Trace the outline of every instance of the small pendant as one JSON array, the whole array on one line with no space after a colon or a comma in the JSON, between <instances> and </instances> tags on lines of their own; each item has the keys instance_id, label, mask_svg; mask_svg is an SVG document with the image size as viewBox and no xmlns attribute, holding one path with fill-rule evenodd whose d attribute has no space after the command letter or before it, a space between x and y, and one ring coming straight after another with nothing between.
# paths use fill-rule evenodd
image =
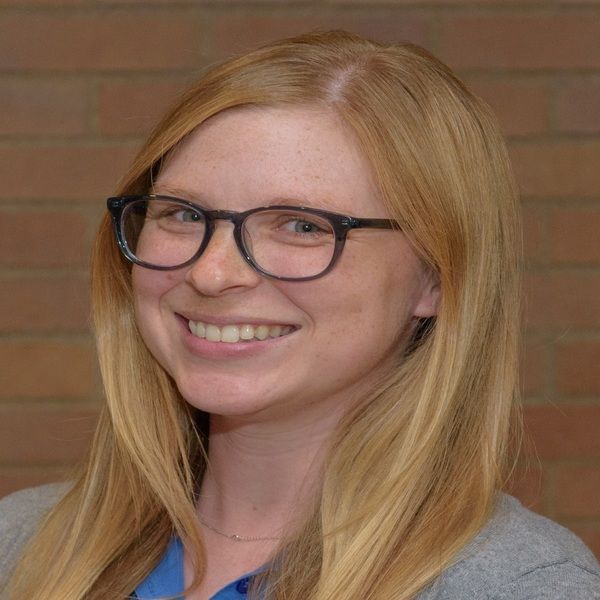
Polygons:
<instances>
[{"instance_id":1,"label":"small pendant","mask_svg":"<svg viewBox=\"0 0 600 600\"><path fill-rule=\"evenodd\" d=\"M243 541L241 537L239 535L235 534L230 536L231 539L238 542Z\"/></svg>"}]
</instances>

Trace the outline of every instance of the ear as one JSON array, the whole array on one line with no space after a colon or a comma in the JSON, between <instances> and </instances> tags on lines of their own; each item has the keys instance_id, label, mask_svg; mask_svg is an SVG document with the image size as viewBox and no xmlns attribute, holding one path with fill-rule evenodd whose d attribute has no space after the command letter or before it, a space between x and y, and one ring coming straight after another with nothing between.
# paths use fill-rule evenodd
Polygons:
<instances>
[{"instance_id":1,"label":"ear","mask_svg":"<svg viewBox=\"0 0 600 600\"><path fill-rule=\"evenodd\" d=\"M419 318L429 318L437 315L441 294L441 287L438 273L431 269L426 269L423 274L423 278L420 297L414 309L413 316Z\"/></svg>"}]
</instances>

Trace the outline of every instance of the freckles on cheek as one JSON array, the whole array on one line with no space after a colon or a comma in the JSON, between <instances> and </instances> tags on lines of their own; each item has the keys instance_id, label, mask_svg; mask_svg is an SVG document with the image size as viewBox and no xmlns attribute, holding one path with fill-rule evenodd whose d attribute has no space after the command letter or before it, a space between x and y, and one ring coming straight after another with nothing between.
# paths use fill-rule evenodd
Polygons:
<instances>
[{"instance_id":1,"label":"freckles on cheek","mask_svg":"<svg viewBox=\"0 0 600 600\"><path fill-rule=\"evenodd\" d=\"M138 266L134 266L132 273L132 288L135 297L152 297L158 299L167 291L173 287L175 278L172 272L167 272L155 271Z\"/></svg>"}]
</instances>

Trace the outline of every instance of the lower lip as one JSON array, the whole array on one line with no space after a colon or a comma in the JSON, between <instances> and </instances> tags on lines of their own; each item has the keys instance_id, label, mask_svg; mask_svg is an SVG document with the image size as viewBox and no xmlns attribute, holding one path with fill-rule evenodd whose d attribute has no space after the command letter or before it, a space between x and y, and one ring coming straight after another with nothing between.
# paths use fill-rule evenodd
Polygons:
<instances>
[{"instance_id":1,"label":"lower lip","mask_svg":"<svg viewBox=\"0 0 600 600\"><path fill-rule=\"evenodd\" d=\"M189 324L188 320L177 314L177 318L183 331L183 336L184 344L191 353L200 357L216 359L222 358L249 357L259 354L266 351L271 348L275 348L279 346L289 338L294 332L275 338L268 338L264 340L256 340L244 342L229 343L225 342L212 342L194 335L189 329Z\"/></svg>"}]
</instances>

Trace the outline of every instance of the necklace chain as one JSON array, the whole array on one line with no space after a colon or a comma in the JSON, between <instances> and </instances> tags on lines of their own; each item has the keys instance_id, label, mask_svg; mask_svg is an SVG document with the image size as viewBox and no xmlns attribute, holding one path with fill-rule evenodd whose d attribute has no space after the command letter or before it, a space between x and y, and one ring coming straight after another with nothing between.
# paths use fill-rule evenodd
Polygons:
<instances>
[{"instance_id":1,"label":"necklace chain","mask_svg":"<svg viewBox=\"0 0 600 600\"><path fill-rule=\"evenodd\" d=\"M271 537L267 536L261 537L253 537L241 536L237 534L228 534L221 531L212 526L201 519L198 520L206 527L217 534L236 542L246 542L269 541L277 541L281 539L280 537Z\"/></svg>"}]
</instances>

